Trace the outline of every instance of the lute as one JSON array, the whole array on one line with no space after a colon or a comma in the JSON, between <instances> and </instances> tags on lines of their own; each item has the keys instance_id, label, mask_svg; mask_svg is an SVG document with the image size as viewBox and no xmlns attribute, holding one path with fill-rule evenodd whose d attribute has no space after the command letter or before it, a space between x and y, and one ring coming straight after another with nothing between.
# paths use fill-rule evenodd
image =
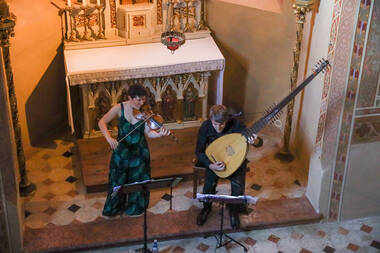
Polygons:
<instances>
[{"instance_id":1,"label":"lute","mask_svg":"<svg viewBox=\"0 0 380 253\"><path fill-rule=\"evenodd\" d=\"M250 127L245 129L240 133L234 133L225 135L212 142L207 148L205 152L210 161L214 162L221 161L225 162L225 170L221 171L214 171L216 175L222 178L226 178L236 171L244 161L248 151L247 139L254 134L256 134L264 127L273 120L278 113L302 90L321 72L325 70L329 64L328 60L321 59L318 64L317 67L310 76L309 76L279 103L270 110Z\"/></svg>"}]
</instances>

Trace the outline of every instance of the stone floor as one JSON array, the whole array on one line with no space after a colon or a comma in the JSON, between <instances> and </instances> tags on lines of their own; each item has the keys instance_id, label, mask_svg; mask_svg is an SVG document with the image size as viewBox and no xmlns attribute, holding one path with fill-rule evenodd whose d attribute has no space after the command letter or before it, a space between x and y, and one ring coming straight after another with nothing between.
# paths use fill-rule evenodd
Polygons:
<instances>
[{"instance_id":1,"label":"stone floor","mask_svg":"<svg viewBox=\"0 0 380 253\"><path fill-rule=\"evenodd\" d=\"M105 193L97 193L87 194L82 182L75 141L70 135L60 135L41 146L32 148L27 154L27 168L31 181L37 185L37 192L24 200L25 210L25 227L30 230L49 227L88 223L106 219L101 214L105 199ZM336 223L322 223L235 233L231 236L246 245L250 252L270 253L275 252L298 252L302 253L315 252L380 252L380 217L368 217L368 218ZM262 200L271 200L304 197L307 181L307 170L296 161L289 164L282 163L274 158L273 154L280 148L280 138L275 129L265 129L262 135L266 144L260 149L251 149L247 157L250 161L249 166L250 170L247 174L246 194L258 197ZM212 237L206 238L198 237L190 239L163 241L159 241L160 252L213 252L217 241ZM201 204L192 199L192 187L191 182L183 182L173 191L173 210L180 212ZM167 197L168 189L152 191L148 212L155 214L161 214L167 212L169 208ZM133 252L143 246L139 245L109 249L86 251L107 253L120 252ZM236 244L231 243L217 250L219 252L244 252ZM219 194L229 193L230 186L228 181L222 179L217 189ZM198 192L202 189L200 185Z\"/></svg>"},{"instance_id":2,"label":"stone floor","mask_svg":"<svg viewBox=\"0 0 380 253\"><path fill-rule=\"evenodd\" d=\"M38 187L35 194L25 199L25 226L33 230L47 226L59 226L71 224L92 222L98 219L107 219L101 215L106 196L106 193L95 193L87 194L81 178L81 174L78 159L78 154L75 144L75 139L69 135L61 135L51 140L47 140L45 144L31 149L27 154L27 167L29 178ZM289 164L285 164L273 158L273 154L279 149L280 141L279 134L276 129L269 128L264 130L262 136L265 141L264 146L258 149L251 147L247 157L250 161L249 166L250 170L247 174L246 194L258 197L262 200L272 200L284 198L296 198L304 195L307 182L307 171L295 161ZM193 206L200 206L199 202L192 199L192 182L188 181L180 183L173 191L173 210L178 211L187 210ZM159 214L168 211L169 207L167 200L169 189L156 190L151 193L149 211L155 214ZM221 180L217 188L218 194L229 194L230 190L229 180ZM199 185L198 191L202 191L202 185Z\"/></svg>"},{"instance_id":3,"label":"stone floor","mask_svg":"<svg viewBox=\"0 0 380 253\"><path fill-rule=\"evenodd\" d=\"M276 228L229 234L232 237L242 243L248 248L248 252L257 253L317 253L315 252L336 253L350 252L373 253L380 253L380 216L348 221L329 223L320 223L304 225L299 225L291 227ZM161 253L166 252L180 253L185 252L213 252L215 251L216 241L214 237L203 238L202 236L197 238L157 242ZM143 245L137 245L133 246L108 249L87 251L85 252L104 253L118 253L137 252ZM230 243L225 246L217 250L216 252L244 252L242 248L235 243ZM153 246L149 242L148 247Z\"/></svg>"}]
</instances>

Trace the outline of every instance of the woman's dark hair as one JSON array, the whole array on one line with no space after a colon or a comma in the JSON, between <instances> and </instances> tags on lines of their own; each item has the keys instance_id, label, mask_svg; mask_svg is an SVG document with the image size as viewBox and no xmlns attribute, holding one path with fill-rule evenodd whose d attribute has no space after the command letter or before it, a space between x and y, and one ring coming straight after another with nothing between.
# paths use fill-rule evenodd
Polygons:
<instances>
[{"instance_id":1,"label":"woman's dark hair","mask_svg":"<svg viewBox=\"0 0 380 253\"><path fill-rule=\"evenodd\" d=\"M130 86L128 90L128 94L132 99L136 97L142 97L147 96L147 92L143 86L138 84L134 84Z\"/></svg>"}]
</instances>

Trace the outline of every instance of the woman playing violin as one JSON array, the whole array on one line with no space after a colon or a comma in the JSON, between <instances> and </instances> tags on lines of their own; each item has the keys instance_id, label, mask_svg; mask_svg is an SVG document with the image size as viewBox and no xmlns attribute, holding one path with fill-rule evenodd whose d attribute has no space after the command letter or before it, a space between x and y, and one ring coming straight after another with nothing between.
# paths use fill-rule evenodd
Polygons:
<instances>
[{"instance_id":1,"label":"woman playing violin","mask_svg":"<svg viewBox=\"0 0 380 253\"><path fill-rule=\"evenodd\" d=\"M150 155L145 135L152 139L171 134L168 130L160 127L159 132L151 130L144 121L135 117L133 112L140 109L145 103L147 94L146 90L140 85L131 85L128 90L128 101L123 102L114 106L99 120L98 125L100 129L113 151L110 162L109 181L109 188L107 197L103 211L103 216L113 216L123 211L130 216L141 215L148 206L149 198L145 199L142 192L136 192L128 194L127 201L121 194L111 198L112 191L115 186L142 181L150 179ZM118 130L118 136L115 140L107 130L107 124L112 121L115 117L119 117Z\"/></svg>"}]
</instances>

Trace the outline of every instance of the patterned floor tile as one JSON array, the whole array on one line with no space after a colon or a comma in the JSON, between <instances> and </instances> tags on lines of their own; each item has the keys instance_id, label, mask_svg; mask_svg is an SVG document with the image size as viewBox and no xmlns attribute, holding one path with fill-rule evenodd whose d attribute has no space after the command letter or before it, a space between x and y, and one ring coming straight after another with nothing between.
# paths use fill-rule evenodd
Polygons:
<instances>
[{"instance_id":1,"label":"patterned floor tile","mask_svg":"<svg viewBox=\"0 0 380 253\"><path fill-rule=\"evenodd\" d=\"M65 179L66 182L73 183L77 181L79 179L73 176L69 176L69 177Z\"/></svg>"},{"instance_id":2,"label":"patterned floor tile","mask_svg":"<svg viewBox=\"0 0 380 253\"><path fill-rule=\"evenodd\" d=\"M378 241L374 241L376 240L372 241L372 242L370 246L380 250L380 242Z\"/></svg>"},{"instance_id":3,"label":"patterned floor tile","mask_svg":"<svg viewBox=\"0 0 380 253\"><path fill-rule=\"evenodd\" d=\"M344 235L348 235L349 233L350 232L346 229L342 227L339 227L338 229L338 233Z\"/></svg>"},{"instance_id":4,"label":"patterned floor tile","mask_svg":"<svg viewBox=\"0 0 380 253\"><path fill-rule=\"evenodd\" d=\"M305 236L303 234L299 233L294 231L293 233L292 231L291 238L292 238L296 240L299 240L303 238Z\"/></svg>"},{"instance_id":5,"label":"patterned floor tile","mask_svg":"<svg viewBox=\"0 0 380 253\"><path fill-rule=\"evenodd\" d=\"M97 201L91 206L97 209L102 209L104 207L104 203L98 202L100 201Z\"/></svg>"},{"instance_id":6,"label":"patterned floor tile","mask_svg":"<svg viewBox=\"0 0 380 253\"><path fill-rule=\"evenodd\" d=\"M68 210L62 209L53 214L50 218L49 221L55 225L60 226L71 224L75 217L74 213Z\"/></svg>"},{"instance_id":7,"label":"patterned floor tile","mask_svg":"<svg viewBox=\"0 0 380 253\"><path fill-rule=\"evenodd\" d=\"M43 212L48 215L50 216L56 212L56 209L49 206L48 209L47 209L44 211Z\"/></svg>"},{"instance_id":8,"label":"patterned floor tile","mask_svg":"<svg viewBox=\"0 0 380 253\"><path fill-rule=\"evenodd\" d=\"M169 201L172 197L172 196L168 194L164 194L161 198L167 201Z\"/></svg>"},{"instance_id":9,"label":"patterned floor tile","mask_svg":"<svg viewBox=\"0 0 380 253\"><path fill-rule=\"evenodd\" d=\"M67 157L67 158L73 155L70 151L67 151L63 153L62 156Z\"/></svg>"},{"instance_id":10,"label":"patterned floor tile","mask_svg":"<svg viewBox=\"0 0 380 253\"><path fill-rule=\"evenodd\" d=\"M364 232L369 233L373 230L373 228L364 224L362 225L360 230Z\"/></svg>"},{"instance_id":11,"label":"patterned floor tile","mask_svg":"<svg viewBox=\"0 0 380 253\"><path fill-rule=\"evenodd\" d=\"M322 238L323 238L327 235L326 234L324 231L321 230L320 229L317 233L318 236Z\"/></svg>"},{"instance_id":12,"label":"patterned floor tile","mask_svg":"<svg viewBox=\"0 0 380 253\"><path fill-rule=\"evenodd\" d=\"M42 197L46 199L46 200L50 200L54 198L56 195L50 192L47 193L47 194Z\"/></svg>"},{"instance_id":13,"label":"patterned floor tile","mask_svg":"<svg viewBox=\"0 0 380 253\"><path fill-rule=\"evenodd\" d=\"M329 246L326 246L323 250L323 252L330 253L334 253L335 251L335 249Z\"/></svg>"},{"instance_id":14,"label":"patterned floor tile","mask_svg":"<svg viewBox=\"0 0 380 253\"><path fill-rule=\"evenodd\" d=\"M32 213L26 210L25 210L24 214L24 218L26 218L32 214Z\"/></svg>"},{"instance_id":15,"label":"patterned floor tile","mask_svg":"<svg viewBox=\"0 0 380 253\"><path fill-rule=\"evenodd\" d=\"M197 247L197 249L203 252L207 251L209 248L209 246L203 243L200 243Z\"/></svg>"},{"instance_id":16,"label":"patterned floor tile","mask_svg":"<svg viewBox=\"0 0 380 253\"><path fill-rule=\"evenodd\" d=\"M184 253L185 251L185 249L179 246L178 246L174 248L172 252L175 253Z\"/></svg>"},{"instance_id":17,"label":"patterned floor tile","mask_svg":"<svg viewBox=\"0 0 380 253\"><path fill-rule=\"evenodd\" d=\"M45 180L42 182L42 183L48 186L49 186L55 182L53 181L49 178Z\"/></svg>"},{"instance_id":18,"label":"patterned floor tile","mask_svg":"<svg viewBox=\"0 0 380 253\"><path fill-rule=\"evenodd\" d=\"M75 212L75 219L81 223L87 223L93 221L99 216L99 212L96 211L98 210L93 207L88 207L88 206L81 208Z\"/></svg>"},{"instance_id":19,"label":"patterned floor tile","mask_svg":"<svg viewBox=\"0 0 380 253\"><path fill-rule=\"evenodd\" d=\"M25 203L25 210L26 210L32 213L44 212L49 206L49 201L45 200L43 201L37 201L29 202Z\"/></svg>"},{"instance_id":20,"label":"patterned floor tile","mask_svg":"<svg viewBox=\"0 0 380 253\"><path fill-rule=\"evenodd\" d=\"M263 187L262 186L257 184L253 184L251 187L251 189L258 191L261 191L259 190Z\"/></svg>"},{"instance_id":21,"label":"patterned floor tile","mask_svg":"<svg viewBox=\"0 0 380 253\"><path fill-rule=\"evenodd\" d=\"M69 177L72 176L73 173L74 172L63 168L53 168L49 174L48 172L48 177L55 182L62 182Z\"/></svg>"},{"instance_id":22,"label":"patterned floor tile","mask_svg":"<svg viewBox=\"0 0 380 253\"><path fill-rule=\"evenodd\" d=\"M274 242L275 243L279 243L277 242L281 239L275 235L274 236L273 234L269 236L268 239L270 241Z\"/></svg>"},{"instance_id":23,"label":"patterned floor tile","mask_svg":"<svg viewBox=\"0 0 380 253\"><path fill-rule=\"evenodd\" d=\"M244 239L244 243L248 245L253 246L255 245L257 241L254 239L250 237L248 237Z\"/></svg>"},{"instance_id":24,"label":"patterned floor tile","mask_svg":"<svg viewBox=\"0 0 380 253\"><path fill-rule=\"evenodd\" d=\"M228 243L224 242L223 243L223 244L226 243L224 246L224 248L228 251L232 249L235 245L233 242L226 242Z\"/></svg>"},{"instance_id":25,"label":"patterned floor tile","mask_svg":"<svg viewBox=\"0 0 380 253\"><path fill-rule=\"evenodd\" d=\"M73 204L67 209L74 213L78 211L81 207L75 204Z\"/></svg>"},{"instance_id":26,"label":"patterned floor tile","mask_svg":"<svg viewBox=\"0 0 380 253\"><path fill-rule=\"evenodd\" d=\"M278 172L276 170L269 168L271 169L267 169L265 172L266 174L271 175L272 175L272 176L276 174Z\"/></svg>"},{"instance_id":27,"label":"patterned floor tile","mask_svg":"<svg viewBox=\"0 0 380 253\"><path fill-rule=\"evenodd\" d=\"M299 253L312 253L312 251L310 251L304 248L303 247Z\"/></svg>"},{"instance_id":28,"label":"patterned floor tile","mask_svg":"<svg viewBox=\"0 0 380 253\"><path fill-rule=\"evenodd\" d=\"M62 195L67 193L75 189L75 186L67 182L63 181L64 182L57 182L50 186L50 192L56 195Z\"/></svg>"},{"instance_id":29,"label":"patterned floor tile","mask_svg":"<svg viewBox=\"0 0 380 253\"><path fill-rule=\"evenodd\" d=\"M190 199L194 198L193 197L193 195L192 191L188 191L183 195L186 197Z\"/></svg>"},{"instance_id":30,"label":"patterned floor tile","mask_svg":"<svg viewBox=\"0 0 380 253\"><path fill-rule=\"evenodd\" d=\"M44 154L41 158L45 160L47 160L52 156L48 154Z\"/></svg>"},{"instance_id":31,"label":"patterned floor tile","mask_svg":"<svg viewBox=\"0 0 380 253\"><path fill-rule=\"evenodd\" d=\"M71 197L74 197L78 195L79 194L76 190L72 190L68 192L65 194Z\"/></svg>"},{"instance_id":32,"label":"patterned floor tile","mask_svg":"<svg viewBox=\"0 0 380 253\"><path fill-rule=\"evenodd\" d=\"M355 244L351 243L349 243L347 247L347 249L352 250L350 251L356 252L359 248L359 246Z\"/></svg>"},{"instance_id":33,"label":"patterned floor tile","mask_svg":"<svg viewBox=\"0 0 380 253\"><path fill-rule=\"evenodd\" d=\"M49 215L42 213L36 213L32 214L25 219L25 225L29 228L33 229L37 229L45 227L48 223L50 218Z\"/></svg>"}]
</instances>

